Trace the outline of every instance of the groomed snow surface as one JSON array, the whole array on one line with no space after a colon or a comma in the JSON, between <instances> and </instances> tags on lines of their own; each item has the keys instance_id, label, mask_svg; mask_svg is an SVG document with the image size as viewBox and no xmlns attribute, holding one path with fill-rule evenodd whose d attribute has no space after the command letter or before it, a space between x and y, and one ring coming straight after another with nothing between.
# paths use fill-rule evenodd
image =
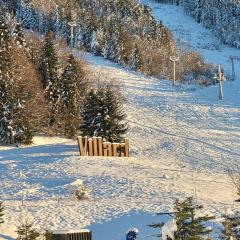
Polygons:
<instances>
[{"instance_id":1,"label":"groomed snow surface","mask_svg":"<svg viewBox=\"0 0 240 240\"><path fill-rule=\"evenodd\" d=\"M240 64L236 62L237 78L234 82L224 82L224 101L219 101L217 97L218 91L217 86L201 89L195 86L180 86L172 87L169 81L150 78L134 72L129 71L101 58L75 51L75 55L83 57L88 61L94 75L101 75L101 79L112 79L119 83L126 97L125 107L128 117L130 128L128 136L130 140L131 157L126 159L79 157L77 142L58 137L49 137L38 135L34 138L34 145L27 147L0 147L0 194L5 206L5 222L0 229L0 239L11 239L16 237L16 227L26 219L34 220L35 226L40 229L77 229L88 228L93 230L94 240L121 240L129 227L138 227L140 232L140 239L149 239L156 231L147 227L147 224L168 219L159 217L154 213L171 210L175 198L183 199L187 196L194 196L198 203L204 204L205 208L204 213L217 216L216 222L211 224L216 228L214 238L218 239L217 235L221 214L226 211L230 211L239 207L233 203L236 196L235 192L227 173L228 169L239 163L240 155L240 71ZM212 34L185 14L184 10L177 6L155 4L151 2L155 15L160 19L172 30L181 28L181 32L187 32L189 45L202 52L206 60L222 64L228 72L231 66L228 57L232 55L240 56L240 51L219 45L217 49L204 49L206 42L210 43L217 41ZM90 200L78 201L74 196L72 186L76 183L83 182L90 196Z\"/></svg>"}]
</instances>

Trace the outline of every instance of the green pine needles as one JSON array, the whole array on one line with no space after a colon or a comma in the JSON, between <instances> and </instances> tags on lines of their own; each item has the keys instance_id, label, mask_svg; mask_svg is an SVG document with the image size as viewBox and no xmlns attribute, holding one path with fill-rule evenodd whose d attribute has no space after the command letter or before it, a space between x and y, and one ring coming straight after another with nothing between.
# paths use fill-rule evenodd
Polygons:
<instances>
[{"instance_id":1,"label":"green pine needles","mask_svg":"<svg viewBox=\"0 0 240 240\"><path fill-rule=\"evenodd\" d=\"M64 118L64 132L66 136L70 137L74 137L79 129L80 121L81 110L83 101L87 92L87 88L88 84L86 76L80 61L77 61L71 53L68 58L67 63L61 78L61 113Z\"/></svg>"},{"instance_id":2,"label":"green pine needles","mask_svg":"<svg viewBox=\"0 0 240 240\"><path fill-rule=\"evenodd\" d=\"M175 203L174 209L176 212L175 218L176 218L177 231L175 233L175 240L202 240L206 238L204 237L210 234L212 230L211 230L206 227L206 222L207 222L215 218L206 215L204 216L198 216L198 211L202 211L203 207L204 206L194 203L193 197L188 197L187 199L181 202L182 201L177 200Z\"/></svg>"},{"instance_id":3,"label":"green pine needles","mask_svg":"<svg viewBox=\"0 0 240 240\"><path fill-rule=\"evenodd\" d=\"M214 217L206 216L208 215L199 216L198 212L202 210L204 206L200 205L199 205L194 202L193 197L189 197L182 201L176 200L174 204L174 212L172 213L174 216L176 223L177 230L174 233L174 239L177 240L203 240L207 238L210 234L212 230L206 226L207 222L214 219ZM149 226L153 228L159 228L161 232L161 230L164 224L165 223L156 223L149 225ZM161 239L161 234L155 235Z\"/></svg>"},{"instance_id":4,"label":"green pine needles","mask_svg":"<svg viewBox=\"0 0 240 240\"><path fill-rule=\"evenodd\" d=\"M99 136L104 137L106 141L115 142L119 142L124 138L124 134L127 132L128 128L126 121L126 115L124 111L122 103L122 99L118 95L120 94L109 85L105 87L99 88L97 91L91 90L88 95L84 104L83 110L82 119L81 131L84 136Z\"/></svg>"},{"instance_id":5,"label":"green pine needles","mask_svg":"<svg viewBox=\"0 0 240 240\"><path fill-rule=\"evenodd\" d=\"M18 235L17 240L34 240L38 239L39 235L40 236L39 232L35 229L34 230L33 223L30 223L26 220L22 225L17 228L17 233Z\"/></svg>"}]
</instances>

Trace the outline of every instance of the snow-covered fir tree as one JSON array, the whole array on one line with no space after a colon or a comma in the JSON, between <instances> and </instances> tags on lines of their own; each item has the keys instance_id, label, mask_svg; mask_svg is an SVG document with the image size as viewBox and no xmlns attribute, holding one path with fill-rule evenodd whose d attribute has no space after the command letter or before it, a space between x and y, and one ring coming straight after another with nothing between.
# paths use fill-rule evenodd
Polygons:
<instances>
[{"instance_id":1,"label":"snow-covered fir tree","mask_svg":"<svg viewBox=\"0 0 240 240\"><path fill-rule=\"evenodd\" d=\"M215 218L214 217L205 216L201 216L199 217L198 211L202 210L204 206L195 204L192 197L188 197L186 200L182 201L176 200L174 204L174 219L176 223L176 229L174 233L174 239L177 240L203 240L213 231L206 227L206 223L211 220ZM154 223L149 225L150 227L160 229L160 233L161 233L162 228L164 225L164 223ZM157 234L156 236L160 239L161 239L162 234Z\"/></svg>"},{"instance_id":2,"label":"snow-covered fir tree","mask_svg":"<svg viewBox=\"0 0 240 240\"><path fill-rule=\"evenodd\" d=\"M12 101L11 91L10 91L13 85L13 84L11 80L12 75L11 72L11 50L12 46L11 41L9 28L2 17L0 17L0 50L1 48L0 55L0 142L9 142L10 140L10 136L12 133L12 128L10 125L12 120L11 119L11 109Z\"/></svg>"},{"instance_id":3,"label":"snow-covered fir tree","mask_svg":"<svg viewBox=\"0 0 240 240\"><path fill-rule=\"evenodd\" d=\"M1 72L0 73L3 74L3 72L7 67L8 66L9 68L9 64L11 60L10 53L11 46L10 35L10 31L5 21L3 16L1 16L0 19L0 40L1 46L0 44L1 49L0 54L0 68Z\"/></svg>"},{"instance_id":4,"label":"snow-covered fir tree","mask_svg":"<svg viewBox=\"0 0 240 240\"><path fill-rule=\"evenodd\" d=\"M61 19L61 8L56 4L55 8L52 14L52 23L53 31L54 31L57 38L59 38L61 35L61 31L63 26L61 25L63 25Z\"/></svg>"},{"instance_id":5,"label":"snow-covered fir tree","mask_svg":"<svg viewBox=\"0 0 240 240\"><path fill-rule=\"evenodd\" d=\"M142 21L144 22L144 25L142 34L148 38L155 38L157 33L157 21L154 19L151 8L149 5L145 5L143 8L143 13L144 13Z\"/></svg>"},{"instance_id":6,"label":"snow-covered fir tree","mask_svg":"<svg viewBox=\"0 0 240 240\"><path fill-rule=\"evenodd\" d=\"M38 22L37 17L38 17L36 13L32 7L31 1L21 0L20 0L20 4L19 2L18 7L16 13L16 17L19 23L20 22L21 22L24 28L35 30L38 29Z\"/></svg>"},{"instance_id":7,"label":"snow-covered fir tree","mask_svg":"<svg viewBox=\"0 0 240 240\"><path fill-rule=\"evenodd\" d=\"M42 55L41 60L40 69L42 73L43 79L43 86L47 88L50 83L52 83L56 82L57 76L57 58L56 53L54 47L52 31L51 33L50 31L46 33L44 41L44 45L42 51Z\"/></svg>"},{"instance_id":8,"label":"snow-covered fir tree","mask_svg":"<svg viewBox=\"0 0 240 240\"><path fill-rule=\"evenodd\" d=\"M105 32L103 27L100 27L100 28L93 32L91 46L91 50L95 55L99 56L103 56L103 52L105 40L106 39Z\"/></svg>"},{"instance_id":9,"label":"snow-covered fir tree","mask_svg":"<svg viewBox=\"0 0 240 240\"><path fill-rule=\"evenodd\" d=\"M111 86L107 85L106 87L98 89L98 91L91 90L88 97L86 99L83 111L82 118L83 124L82 122L81 129L83 135L96 136L100 136L104 138L108 141L114 142L118 142L122 140L128 129L126 121L126 115L123 109L122 100L118 95L118 94Z\"/></svg>"},{"instance_id":10,"label":"snow-covered fir tree","mask_svg":"<svg viewBox=\"0 0 240 240\"><path fill-rule=\"evenodd\" d=\"M49 123L51 127L56 121L56 117L58 110L58 105L60 97L60 86L58 77L57 72L57 67L58 61L54 46L52 34L51 32L47 32L45 36L44 45L42 51L41 61L40 65L40 69L42 74L43 84L44 85L47 99L49 102L51 110L49 118Z\"/></svg>"},{"instance_id":11,"label":"snow-covered fir tree","mask_svg":"<svg viewBox=\"0 0 240 240\"><path fill-rule=\"evenodd\" d=\"M110 25L106 25L108 26L105 26L105 33L104 44L102 52L104 58L108 59L112 59L112 51L113 47L112 49L113 40L112 35L113 37L113 29Z\"/></svg>"},{"instance_id":12,"label":"snow-covered fir tree","mask_svg":"<svg viewBox=\"0 0 240 240\"><path fill-rule=\"evenodd\" d=\"M130 57L129 64L130 68L137 71L141 71L143 66L141 55L140 55L138 46L137 45L136 43L134 47L132 50Z\"/></svg>"},{"instance_id":13,"label":"snow-covered fir tree","mask_svg":"<svg viewBox=\"0 0 240 240\"><path fill-rule=\"evenodd\" d=\"M3 220L4 212L4 208L3 203L4 202L0 201L0 226L3 222L4 224L4 218Z\"/></svg>"},{"instance_id":14,"label":"snow-covered fir tree","mask_svg":"<svg viewBox=\"0 0 240 240\"><path fill-rule=\"evenodd\" d=\"M83 100L86 94L87 90L87 82L85 73L80 63L77 62L72 54L68 58L67 64L62 75L61 80L62 89L61 90L61 97L63 109L62 109L65 120L65 134L71 137L75 136L80 124L80 112Z\"/></svg>"},{"instance_id":15,"label":"snow-covered fir tree","mask_svg":"<svg viewBox=\"0 0 240 240\"><path fill-rule=\"evenodd\" d=\"M120 28L118 35L118 47L117 49L118 63L122 64L124 66L128 66L129 59L131 51L130 44L129 45L130 40L129 35L126 31L124 31Z\"/></svg>"},{"instance_id":16,"label":"snow-covered fir tree","mask_svg":"<svg viewBox=\"0 0 240 240\"><path fill-rule=\"evenodd\" d=\"M33 223L28 221L27 219L23 224L18 227L16 232L17 232L18 235L17 240L34 240L38 239L40 235L38 231L34 228Z\"/></svg>"},{"instance_id":17,"label":"snow-covered fir tree","mask_svg":"<svg viewBox=\"0 0 240 240\"><path fill-rule=\"evenodd\" d=\"M122 99L119 97L117 92L113 90L113 88L109 85L108 84L105 88L103 105L104 107L104 129L103 133L105 138L109 141L113 142L117 142L121 141L128 130L128 127L126 121L126 115L123 108Z\"/></svg>"},{"instance_id":18,"label":"snow-covered fir tree","mask_svg":"<svg viewBox=\"0 0 240 240\"><path fill-rule=\"evenodd\" d=\"M199 211L203 210L203 206L201 205L195 204L193 198L189 196L186 200L182 201L176 200L175 204L174 205L174 211L176 212L175 217L177 228L177 230L174 235L176 240L191 240L195 239L198 240L202 240L211 233L212 230L211 230L206 227L206 222L210 221L210 220L214 219L214 217L206 216L197 216L198 212Z\"/></svg>"},{"instance_id":19,"label":"snow-covered fir tree","mask_svg":"<svg viewBox=\"0 0 240 240\"><path fill-rule=\"evenodd\" d=\"M97 92L92 89L91 89L88 94L84 102L83 109L82 114L81 112L82 120L81 127L80 129L83 135L86 136L101 136L102 134L103 129L102 124L104 120L103 117L103 108L102 104L103 98L103 94L102 90L98 90L98 92Z\"/></svg>"},{"instance_id":20,"label":"snow-covered fir tree","mask_svg":"<svg viewBox=\"0 0 240 240\"><path fill-rule=\"evenodd\" d=\"M80 29L79 27L78 38L81 46L88 51L90 51L91 47L91 44L93 40L93 36L94 32L96 32L98 26L96 16L93 9L90 3L86 10L85 8L82 12L81 17L81 18L79 21Z\"/></svg>"}]
</instances>

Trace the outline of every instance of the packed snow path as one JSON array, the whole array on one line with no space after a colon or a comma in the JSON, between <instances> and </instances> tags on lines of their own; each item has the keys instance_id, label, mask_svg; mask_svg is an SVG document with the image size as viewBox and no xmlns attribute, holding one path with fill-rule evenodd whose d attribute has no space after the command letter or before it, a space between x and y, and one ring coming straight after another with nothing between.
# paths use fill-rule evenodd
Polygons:
<instances>
[{"instance_id":1,"label":"packed snow path","mask_svg":"<svg viewBox=\"0 0 240 240\"><path fill-rule=\"evenodd\" d=\"M94 222L105 221L133 210L154 212L170 210L174 199L188 195L194 195L199 202L204 204L208 213L220 215L226 208L232 208L233 201L236 196L226 171L235 164L239 164L240 154L240 111L239 72L236 81L224 84L224 101L218 101L217 96L217 86L202 89L192 86L182 86L172 87L169 81L146 77L140 74L126 70L104 59L75 51L75 55L87 60L92 71L92 79L97 79L100 73L101 80L114 80L120 85L126 97L125 107L130 125L130 131L128 135L131 143L131 158L125 159L80 158L75 141L58 138L47 138L43 136L36 136L34 146L16 148L0 147L0 194L5 201L6 209L5 214L6 221L2 228L0 237L14 236L15 227L26 217L33 218L37 226L42 229L71 228L85 227ZM88 201L76 201L71 194L70 183L77 179L81 179L89 190L92 198ZM211 54L217 58L218 51L211 50ZM26 198L22 204L22 195ZM224 55L229 53L222 49ZM178 7L172 6L171 11Z\"/></svg>"}]
</instances>

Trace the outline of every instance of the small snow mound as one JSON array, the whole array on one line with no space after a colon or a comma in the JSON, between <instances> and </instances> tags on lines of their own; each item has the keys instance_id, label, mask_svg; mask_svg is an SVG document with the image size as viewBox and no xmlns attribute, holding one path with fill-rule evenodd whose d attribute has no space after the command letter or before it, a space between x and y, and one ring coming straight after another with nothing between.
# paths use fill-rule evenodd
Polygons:
<instances>
[{"instance_id":1,"label":"small snow mound","mask_svg":"<svg viewBox=\"0 0 240 240\"><path fill-rule=\"evenodd\" d=\"M72 186L82 186L83 185L83 181L81 179L77 179L71 183L69 184Z\"/></svg>"},{"instance_id":2,"label":"small snow mound","mask_svg":"<svg viewBox=\"0 0 240 240\"><path fill-rule=\"evenodd\" d=\"M162 178L165 179L170 179L170 177L166 174L164 174Z\"/></svg>"},{"instance_id":3,"label":"small snow mound","mask_svg":"<svg viewBox=\"0 0 240 240\"><path fill-rule=\"evenodd\" d=\"M68 187L69 185L72 191L72 194L79 200L87 200L91 197L90 196L85 186L84 187L84 182L80 179L76 179L76 180L69 184L68 183Z\"/></svg>"}]
</instances>

